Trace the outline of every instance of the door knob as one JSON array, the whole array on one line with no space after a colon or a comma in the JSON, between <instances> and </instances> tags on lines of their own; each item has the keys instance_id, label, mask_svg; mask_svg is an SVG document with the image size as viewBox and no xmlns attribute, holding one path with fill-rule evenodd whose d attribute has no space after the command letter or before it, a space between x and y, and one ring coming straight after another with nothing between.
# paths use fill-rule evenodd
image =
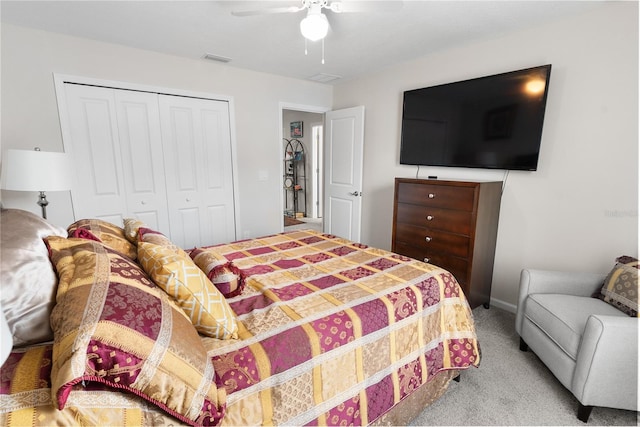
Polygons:
<instances>
[{"instance_id":1,"label":"door knob","mask_svg":"<svg viewBox=\"0 0 640 427\"><path fill-rule=\"evenodd\" d=\"M357 191L355 191L351 193L348 194L355 196L361 196L362 193Z\"/></svg>"}]
</instances>

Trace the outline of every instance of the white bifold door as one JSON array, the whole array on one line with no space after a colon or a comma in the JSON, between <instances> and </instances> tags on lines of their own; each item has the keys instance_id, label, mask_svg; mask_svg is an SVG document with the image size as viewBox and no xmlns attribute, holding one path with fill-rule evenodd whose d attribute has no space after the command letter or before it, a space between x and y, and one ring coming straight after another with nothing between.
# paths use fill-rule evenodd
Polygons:
<instances>
[{"instance_id":1,"label":"white bifold door","mask_svg":"<svg viewBox=\"0 0 640 427\"><path fill-rule=\"evenodd\" d=\"M231 241L235 240L235 224L233 183L228 103L224 102L165 95L159 99L167 194L171 234L175 243L184 248Z\"/></svg>"},{"instance_id":2,"label":"white bifold door","mask_svg":"<svg viewBox=\"0 0 640 427\"><path fill-rule=\"evenodd\" d=\"M100 218L121 226L124 217L135 217L145 222L148 226L164 233L175 243L185 249L236 240L232 159L228 102L130 90L64 83L64 105L60 105L65 150L73 157L76 179L71 192L75 218Z\"/></svg>"}]
</instances>

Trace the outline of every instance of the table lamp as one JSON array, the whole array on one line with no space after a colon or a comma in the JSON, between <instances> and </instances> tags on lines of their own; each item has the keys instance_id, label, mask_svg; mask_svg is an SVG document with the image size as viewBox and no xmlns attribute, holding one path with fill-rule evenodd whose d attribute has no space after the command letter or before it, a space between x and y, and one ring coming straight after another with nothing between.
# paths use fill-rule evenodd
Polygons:
<instances>
[{"instance_id":1,"label":"table lamp","mask_svg":"<svg viewBox=\"0 0 640 427\"><path fill-rule=\"evenodd\" d=\"M2 172L0 180L2 189L16 191L35 191L40 192L38 203L42 209L42 218L47 219L46 208L49 202L47 201L45 191L68 191L72 188L71 160L67 153L53 152L45 152L36 147L34 151L10 149L6 151L2 159Z\"/></svg>"}]
</instances>

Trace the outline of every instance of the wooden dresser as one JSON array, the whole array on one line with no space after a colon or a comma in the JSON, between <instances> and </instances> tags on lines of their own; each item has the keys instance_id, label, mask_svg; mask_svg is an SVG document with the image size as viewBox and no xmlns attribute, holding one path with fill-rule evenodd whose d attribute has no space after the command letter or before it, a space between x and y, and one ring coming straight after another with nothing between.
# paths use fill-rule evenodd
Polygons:
<instances>
[{"instance_id":1,"label":"wooden dresser","mask_svg":"<svg viewBox=\"0 0 640 427\"><path fill-rule=\"evenodd\" d=\"M392 246L394 252L445 268L455 276L463 289L472 308L482 305L489 307L500 204L502 182L477 182L432 180L395 178L395 187Z\"/></svg>"}]
</instances>

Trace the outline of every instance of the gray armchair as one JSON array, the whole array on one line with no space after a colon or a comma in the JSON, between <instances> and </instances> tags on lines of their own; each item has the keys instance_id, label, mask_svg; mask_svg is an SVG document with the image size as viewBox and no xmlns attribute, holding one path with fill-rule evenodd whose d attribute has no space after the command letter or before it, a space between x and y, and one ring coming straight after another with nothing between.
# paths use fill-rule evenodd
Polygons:
<instances>
[{"instance_id":1,"label":"gray armchair","mask_svg":"<svg viewBox=\"0 0 640 427\"><path fill-rule=\"evenodd\" d=\"M521 273L516 322L516 330L521 338L520 349L524 351L530 348L566 388L572 392L579 402L578 418L586 423L594 406L600 406L638 411L638 331L639 319L631 317L607 303L590 296L602 287L605 274L575 273L524 269Z\"/></svg>"}]
</instances>

